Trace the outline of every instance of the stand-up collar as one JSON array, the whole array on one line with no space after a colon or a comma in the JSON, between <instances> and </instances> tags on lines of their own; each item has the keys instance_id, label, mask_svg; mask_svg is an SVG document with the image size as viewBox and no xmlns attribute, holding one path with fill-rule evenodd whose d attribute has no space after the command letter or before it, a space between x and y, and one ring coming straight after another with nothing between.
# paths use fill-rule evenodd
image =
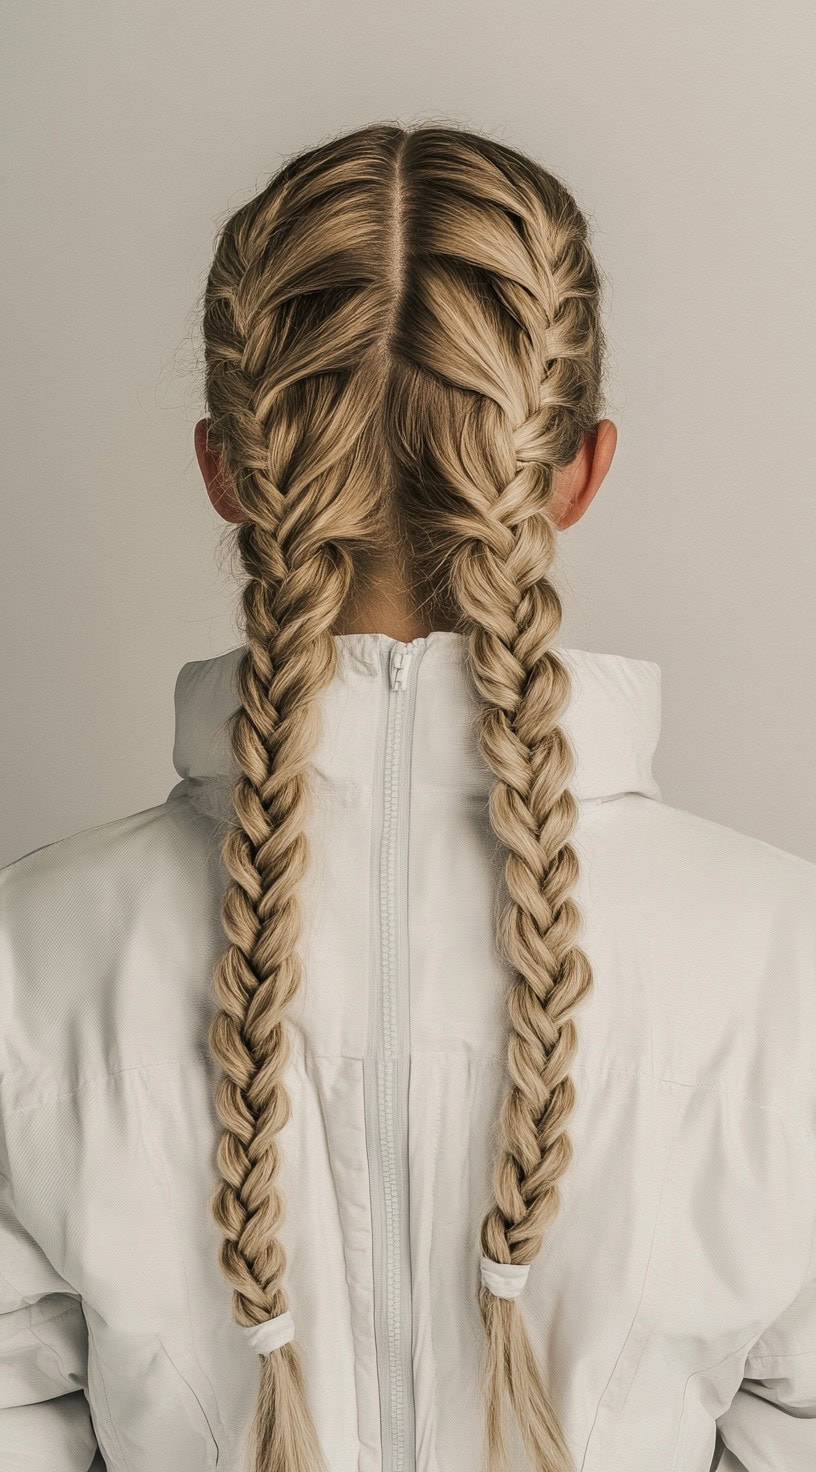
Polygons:
<instances>
[{"instance_id":1,"label":"stand-up collar","mask_svg":"<svg viewBox=\"0 0 816 1472\"><path fill-rule=\"evenodd\" d=\"M410 650L414 672L412 696L412 781L444 788L487 793L493 779L478 751L475 724L479 703L467 666L465 638L461 634L437 631L406 646L383 634L335 635L339 656L334 679L321 695L321 735L311 763L316 774L335 786L367 790L371 784L391 686L395 647ZM570 789L580 801L606 800L630 791L659 799L662 795L651 768L661 729L661 669L655 662L618 655L554 646L571 674L573 692L560 720L571 742L576 761ZM240 645L216 657L185 663L176 678L174 766L181 779L172 792L186 791L198 809L221 819L231 816L231 788L238 775L230 749L227 722L239 703L235 679L244 646Z\"/></svg>"}]
</instances>

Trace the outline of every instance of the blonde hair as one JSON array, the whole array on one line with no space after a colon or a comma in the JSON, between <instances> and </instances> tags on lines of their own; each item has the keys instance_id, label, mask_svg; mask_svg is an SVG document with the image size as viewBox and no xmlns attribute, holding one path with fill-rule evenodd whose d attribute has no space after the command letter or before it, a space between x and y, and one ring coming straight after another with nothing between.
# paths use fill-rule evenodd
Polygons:
<instances>
[{"instance_id":1,"label":"blonde hair","mask_svg":"<svg viewBox=\"0 0 816 1472\"><path fill-rule=\"evenodd\" d=\"M217 1157L221 1180L211 1203L238 1324L252 1326L286 1312L278 1135L288 1119L286 1011L301 983L299 886L309 859L305 835L309 763L317 737L318 697L336 670L333 628L368 566L397 534L418 601L465 633L469 667L478 694L481 751L494 776L488 815L504 854L505 896L496 940L510 966L508 1068L492 1205L481 1226L481 1251L497 1263L530 1264L559 1206L558 1182L572 1157L566 1126L576 1095L568 1070L578 1041L571 1013L593 983L589 961L575 941L581 917L572 896L579 867L570 839L578 808L569 786L575 757L558 720L570 696L569 672L552 649L563 611L550 575L557 534L548 507L556 467L569 464L598 420L603 353L599 273L588 245L586 221L564 184L534 162L500 143L452 126L364 126L293 158L222 226L206 288L203 321L210 440L220 448L243 519L234 532L246 578L241 604L246 636L230 740L240 772L222 856L230 878L221 913L228 943L212 977L219 1008L208 1037L220 1073L215 1102L222 1130ZM503 1409L506 1395L533 1466L541 1472L573 1472L570 1453L516 1300L495 1295L482 1281L478 1298L486 1335L484 1378L486 1453L490 1472L504 1462ZM294 1341L263 1354L250 1450L256 1472L313 1472L324 1467Z\"/></svg>"}]
</instances>

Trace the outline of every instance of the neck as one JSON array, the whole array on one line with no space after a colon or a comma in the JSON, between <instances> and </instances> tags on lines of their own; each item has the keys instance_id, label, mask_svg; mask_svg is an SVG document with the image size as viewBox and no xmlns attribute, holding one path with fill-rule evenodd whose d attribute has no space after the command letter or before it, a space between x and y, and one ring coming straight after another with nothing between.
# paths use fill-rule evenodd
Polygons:
<instances>
[{"instance_id":1,"label":"neck","mask_svg":"<svg viewBox=\"0 0 816 1472\"><path fill-rule=\"evenodd\" d=\"M382 633L401 642L408 642L427 635L434 630L453 631L457 622L454 611L446 612L429 601L419 603L402 567L397 562L388 560L357 574L343 608L334 625L334 631L341 634Z\"/></svg>"}]
</instances>

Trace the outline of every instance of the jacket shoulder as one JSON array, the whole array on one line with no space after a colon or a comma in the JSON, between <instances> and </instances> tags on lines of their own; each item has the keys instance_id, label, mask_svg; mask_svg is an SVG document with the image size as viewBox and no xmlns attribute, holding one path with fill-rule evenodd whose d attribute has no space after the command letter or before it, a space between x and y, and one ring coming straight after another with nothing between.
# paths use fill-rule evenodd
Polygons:
<instances>
[{"instance_id":1,"label":"jacket shoulder","mask_svg":"<svg viewBox=\"0 0 816 1472\"><path fill-rule=\"evenodd\" d=\"M693 812L640 796L629 796L600 810L592 828L585 898L600 971L608 954L626 959L626 968L616 967L617 983L630 1006L626 1031L642 1066L644 1052L661 1077L723 1091L780 1110L816 1133L816 864L782 848Z\"/></svg>"},{"instance_id":2,"label":"jacket shoulder","mask_svg":"<svg viewBox=\"0 0 816 1472\"><path fill-rule=\"evenodd\" d=\"M184 970L200 955L194 939L214 916L208 870L218 856L211 825L184 799L174 799L66 836L26 853L0 869L0 1081L16 1106L66 1090L144 1058L146 1039L166 1037L172 1049L174 1024L181 1026ZM178 990L167 986L167 969L177 962Z\"/></svg>"},{"instance_id":3,"label":"jacket shoulder","mask_svg":"<svg viewBox=\"0 0 816 1472\"><path fill-rule=\"evenodd\" d=\"M144 866L172 859L179 833L195 816L190 804L173 799L70 834L40 846L0 867L0 913L5 927L26 924L34 931L44 935L57 916L62 924L71 927L70 899L107 906L114 895L124 897L135 885L141 890L147 877Z\"/></svg>"},{"instance_id":4,"label":"jacket shoulder","mask_svg":"<svg viewBox=\"0 0 816 1472\"><path fill-rule=\"evenodd\" d=\"M655 868L655 882L680 881L689 885L690 897L702 903L719 906L722 917L737 920L746 906L757 904L767 913L780 904L786 912L799 908L804 922L816 923L816 863L788 850L720 822L668 803L645 800L637 804L635 821L643 824L643 833ZM721 907L732 905L733 911Z\"/></svg>"}]
</instances>

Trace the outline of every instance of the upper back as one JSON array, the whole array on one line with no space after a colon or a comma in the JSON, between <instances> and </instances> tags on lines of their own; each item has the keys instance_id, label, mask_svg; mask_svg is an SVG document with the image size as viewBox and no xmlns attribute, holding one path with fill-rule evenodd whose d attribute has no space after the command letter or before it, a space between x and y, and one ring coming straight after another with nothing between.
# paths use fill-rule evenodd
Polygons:
<instances>
[{"instance_id":1,"label":"upper back","mask_svg":"<svg viewBox=\"0 0 816 1472\"><path fill-rule=\"evenodd\" d=\"M813 1128L816 1052L816 864L664 802L651 768L660 728L660 671L649 662L568 650L576 693L564 720L575 752L579 819L572 839L581 865L575 896L583 918L580 942L592 964L593 986L576 1013L581 1068L618 1067L750 1099ZM397 641L374 635L345 637L339 674L324 697L322 733L312 766L309 868L302 889L304 982L289 1015L300 1044L322 1054L364 1056L369 1025L366 979L381 944L383 885L406 910L411 1005L410 1047L503 1057L508 1023L503 993L509 976L494 939L502 894L502 858L486 817L491 778L478 753L474 717L458 636L433 635L412 647L413 673L396 692L391 674ZM4 1086L18 1102L104 1072L205 1048L205 1029L214 1006L208 980L224 938L219 912L227 880L220 854L235 773L225 734L240 649L183 667L177 682L175 760L181 779L163 803L41 847L0 870Z\"/></svg>"}]
</instances>

